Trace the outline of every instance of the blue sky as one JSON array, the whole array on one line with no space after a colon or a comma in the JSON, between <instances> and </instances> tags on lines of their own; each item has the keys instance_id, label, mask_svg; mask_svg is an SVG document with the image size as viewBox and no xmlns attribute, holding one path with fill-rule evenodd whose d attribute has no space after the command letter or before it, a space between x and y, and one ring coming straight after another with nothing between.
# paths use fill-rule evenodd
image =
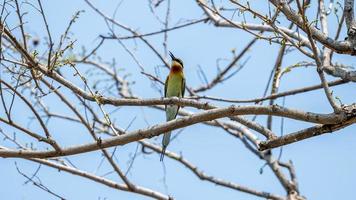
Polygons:
<instances>
[{"instance_id":1,"label":"blue sky","mask_svg":"<svg viewBox=\"0 0 356 200\"><path fill-rule=\"evenodd\" d=\"M356 159L354 155L356 151L356 127L352 126L343 130L286 146L283 150L282 160L292 160L295 165L301 193L309 199L352 199L354 186L356 185ZM169 150L182 154L205 172L220 178L257 189L283 195L284 191L277 179L267 167L261 175L259 172L264 163L245 149L242 143L219 129L198 124L187 128L170 144ZM229 28L216 28L210 23L204 23L170 32L168 40L168 48L184 61L188 87L199 87L202 83L197 74L199 64L203 68L209 80L216 76L216 59L221 58L232 59L231 49L235 49L238 53L253 37L240 30ZM157 154L138 156L128 176L134 183L172 195L177 199L256 199L256 197L201 181L187 169L171 159L165 159L166 180L167 188L164 183L164 170ZM231 79L206 93L208 95L239 99L247 99L261 96L278 52L278 45L268 45L266 41L259 41L241 61L248 60L247 65ZM82 1L62 1L44 1L43 5L49 22L52 35L56 42L65 29L72 15L79 10L85 10L74 25L71 37L77 40L74 47L74 52L80 52L83 46L91 50L99 41L98 34L107 34L108 30L104 21ZM148 199L144 197L115 190L95 183L89 180L42 166L38 175L43 183L52 190L68 199ZM24 185L25 179L16 171L15 161L22 171L31 174L38 168L37 164L19 159L0 159L0 183L2 196L8 199L53 199L53 197L30 184ZM121 47L117 41L107 41L98 54L104 60L116 60L118 68L123 68L122 75L130 74L129 80L136 82L132 87L134 93L145 98L161 96L159 92L151 87L151 81L141 74L139 68L127 53ZM150 12L147 1L123 1L116 14L116 19L142 33L150 32L163 28ZM134 130L146 127L145 115L150 126L165 121L165 115L161 111L137 107L126 107L121 109L112 116L121 127L126 127L136 118L129 130ZM328 113L332 111L321 89L301 95L287 97L285 106L316 112ZM54 137L64 145L72 145L91 141L89 135L78 125L58 121L50 124L50 130L54 131ZM280 91L311 85L320 83L315 68L300 68L289 73L282 78ZM198 19L204 16L202 11L194 1L172 1L171 26L176 24L181 19ZM124 42L130 49L134 49L135 54L148 73L155 73L155 67L163 64L140 40ZM70 157L71 161L81 168L90 172L96 171L102 157L98 151ZM39 38L43 46L45 36L44 27L39 14L30 11L26 18L26 31ZM344 104L348 104L356 101L353 93L355 84L351 83L344 86L333 87L334 94L340 98ZM118 162L125 170L129 165L129 158L136 149L135 143L118 148ZM92 2L111 17L114 11L117 1L98 2ZM291 120L285 120L285 134L311 125ZM286 56L283 67L303 60L311 61L295 51ZM53 111L64 113L68 112L57 101L55 97L43 97ZM19 123L27 125L30 115L23 111L25 108L19 106L13 111L18 114L15 118ZM163 34L146 38L163 53ZM354 66L354 59L350 56L335 56L336 60ZM109 165L105 162L96 174L102 175L109 171ZM272 130L279 134L280 118L275 118ZM164 68L159 68L163 80L168 71ZM165 3L156 11L161 14L165 12ZM265 124L266 116L256 118L258 122ZM14 16L8 22L9 26L16 24ZM41 130L32 122L29 126L35 130ZM6 127L0 127L11 134L13 129ZM161 138L153 138L152 142L160 143ZM119 34L129 35L129 33L117 29ZM119 181L113 173L107 177ZM11 146L10 142L4 140L1 144ZM104 106L108 110L116 109L111 106ZM68 74L72 73L69 68L64 68ZM23 5L25 9L33 10L27 5ZM266 4L261 4L259 9L263 9ZM222 61L221 67L229 63ZM335 23L331 23L329 27L335 27ZM223 106L227 103L214 103ZM346 35L344 30L341 39ZM277 155L279 150L272 151ZM79 86L81 81L75 80ZM26 137L18 139L25 141ZM280 98L277 103L282 104Z\"/></svg>"}]
</instances>

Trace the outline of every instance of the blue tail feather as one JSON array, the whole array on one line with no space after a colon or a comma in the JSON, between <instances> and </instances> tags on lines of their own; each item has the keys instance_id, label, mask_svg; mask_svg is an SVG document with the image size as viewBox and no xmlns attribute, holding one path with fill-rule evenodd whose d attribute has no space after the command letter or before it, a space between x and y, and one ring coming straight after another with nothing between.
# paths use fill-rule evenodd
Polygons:
<instances>
[{"instance_id":1,"label":"blue tail feather","mask_svg":"<svg viewBox=\"0 0 356 200\"><path fill-rule=\"evenodd\" d=\"M164 134L162 141L162 150L161 154L160 161L164 161L163 160L165 153L167 147L170 141L171 133L172 132L168 132Z\"/></svg>"},{"instance_id":2,"label":"blue tail feather","mask_svg":"<svg viewBox=\"0 0 356 200\"><path fill-rule=\"evenodd\" d=\"M166 146L164 146L163 145L162 150L160 157L160 161L162 162L163 161L166 149Z\"/></svg>"}]
</instances>

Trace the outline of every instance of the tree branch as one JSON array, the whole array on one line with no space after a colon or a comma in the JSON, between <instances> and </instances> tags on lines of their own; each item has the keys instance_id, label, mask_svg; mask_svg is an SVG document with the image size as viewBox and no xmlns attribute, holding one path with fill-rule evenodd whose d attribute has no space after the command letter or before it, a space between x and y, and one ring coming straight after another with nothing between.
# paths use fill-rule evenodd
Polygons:
<instances>
[{"instance_id":1,"label":"tree branch","mask_svg":"<svg viewBox=\"0 0 356 200\"><path fill-rule=\"evenodd\" d=\"M259 144L259 150L263 151L264 150L270 149L282 146L300 141L309 138L321 135L326 133L330 133L339 130L352 124L356 123L356 104L353 105L347 108L342 108L348 110L349 114L349 119L340 123L336 124L322 125L318 125L292 133L286 135L275 139L264 141Z\"/></svg>"}]
</instances>

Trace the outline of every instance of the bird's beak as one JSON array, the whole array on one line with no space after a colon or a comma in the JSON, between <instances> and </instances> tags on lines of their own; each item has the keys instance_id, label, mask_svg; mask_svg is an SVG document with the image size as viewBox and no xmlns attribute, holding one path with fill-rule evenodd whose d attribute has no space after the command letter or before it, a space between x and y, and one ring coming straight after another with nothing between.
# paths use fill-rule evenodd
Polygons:
<instances>
[{"instance_id":1,"label":"bird's beak","mask_svg":"<svg viewBox=\"0 0 356 200\"><path fill-rule=\"evenodd\" d=\"M169 50L169 54L173 61L175 58L175 57Z\"/></svg>"}]
</instances>

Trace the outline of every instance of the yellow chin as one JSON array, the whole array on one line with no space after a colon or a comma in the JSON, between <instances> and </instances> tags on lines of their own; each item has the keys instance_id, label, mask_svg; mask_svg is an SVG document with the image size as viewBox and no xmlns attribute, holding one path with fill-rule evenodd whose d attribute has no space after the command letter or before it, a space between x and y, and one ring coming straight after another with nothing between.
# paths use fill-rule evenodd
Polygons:
<instances>
[{"instance_id":1,"label":"yellow chin","mask_svg":"<svg viewBox=\"0 0 356 200\"><path fill-rule=\"evenodd\" d=\"M175 61L173 61L171 66L173 67L171 68L182 68L181 64L179 62Z\"/></svg>"}]
</instances>

